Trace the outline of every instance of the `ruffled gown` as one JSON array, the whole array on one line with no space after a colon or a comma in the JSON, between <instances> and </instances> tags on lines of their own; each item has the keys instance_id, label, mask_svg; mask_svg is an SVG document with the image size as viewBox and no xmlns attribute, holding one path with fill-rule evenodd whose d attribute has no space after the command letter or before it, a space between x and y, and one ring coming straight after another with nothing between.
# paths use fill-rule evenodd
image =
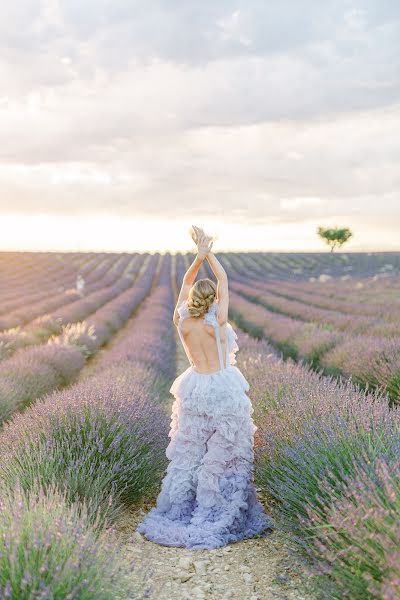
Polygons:
<instances>
[{"instance_id":1,"label":"ruffled gown","mask_svg":"<svg viewBox=\"0 0 400 600\"><path fill-rule=\"evenodd\" d=\"M231 325L227 323L227 338L225 364L223 360L219 324L217 318L218 305L214 301L203 320L214 326L221 369L209 374L198 373L192 364L176 378L169 390L175 397L171 416L170 441L165 453L169 462L156 503L136 529L148 539L161 545L185 547L191 549L208 549L220 547L264 532L269 533L274 527L273 520L265 512L257 498L253 480L254 434L257 429L252 418L253 408L248 394L249 384L241 372L236 366L237 336ZM180 316L178 331L189 361L191 361L181 330L182 320L188 316L187 302L183 301L178 308Z\"/></svg>"}]
</instances>

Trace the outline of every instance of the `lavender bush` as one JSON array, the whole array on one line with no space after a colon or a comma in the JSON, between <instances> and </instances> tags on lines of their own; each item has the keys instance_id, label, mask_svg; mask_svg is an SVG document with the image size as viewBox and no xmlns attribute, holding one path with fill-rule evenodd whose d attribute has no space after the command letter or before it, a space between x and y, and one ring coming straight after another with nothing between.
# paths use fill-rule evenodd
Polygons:
<instances>
[{"instance_id":1,"label":"lavender bush","mask_svg":"<svg viewBox=\"0 0 400 600\"><path fill-rule=\"evenodd\" d=\"M20 481L24 490L30 490L38 481L45 487L55 482L71 501L86 501L91 519L101 509L101 524L114 522L124 506L132 504L145 495L151 493L158 480L160 471L165 467L164 440L167 436L168 423L166 414L159 404L152 386L153 374L150 368L121 365L109 369L102 375L77 384L71 388L54 393L38 401L22 414L16 414L11 421L6 423L0 437L0 482L11 489Z\"/></svg>"},{"instance_id":2,"label":"lavender bush","mask_svg":"<svg viewBox=\"0 0 400 600\"><path fill-rule=\"evenodd\" d=\"M61 335L53 336L49 339L49 343L65 346L74 346L78 347L83 356L87 359L95 353L97 346L97 337L95 333L95 329L93 325L90 325L85 321L77 323L71 323L64 326Z\"/></svg>"},{"instance_id":3,"label":"lavender bush","mask_svg":"<svg viewBox=\"0 0 400 600\"><path fill-rule=\"evenodd\" d=\"M389 408L386 394L377 391L366 394L352 382L326 377L292 361L281 362L264 340L257 341L240 332L238 362L250 384L257 428L255 439L255 477L257 482L276 502L282 517L282 526L291 529L300 547L314 559L317 571L329 579L319 581L319 593L328 598L350 597L355 600L375 597L387 600L396 598L400 562L394 548L399 542L398 520L400 511L398 469L400 453L400 407ZM362 521L364 526L358 529L353 526ZM390 466L383 472L382 461Z\"/></svg>"},{"instance_id":4,"label":"lavender bush","mask_svg":"<svg viewBox=\"0 0 400 600\"><path fill-rule=\"evenodd\" d=\"M283 315L272 312L261 306L253 303L232 291L230 297L230 314L237 324L252 335L258 338L265 337L273 343L285 358L292 358L297 361L302 358L314 366L318 364L320 357L328 350L336 345L342 337L340 332L332 331L314 323L308 323Z\"/></svg>"},{"instance_id":5,"label":"lavender bush","mask_svg":"<svg viewBox=\"0 0 400 600\"><path fill-rule=\"evenodd\" d=\"M27 346L34 342L31 336L29 336L27 332L21 330L20 326L12 328L5 332L0 333L0 361L10 357L18 348Z\"/></svg>"},{"instance_id":6,"label":"lavender bush","mask_svg":"<svg viewBox=\"0 0 400 600\"><path fill-rule=\"evenodd\" d=\"M252 281L247 281L247 284L283 297L291 300L295 300L318 307L350 314L374 316L385 320L389 322L399 319L399 308L393 300L393 298L385 298L384 292L381 288L375 298L363 297L359 289L353 283L352 288L346 290L344 283L341 279L339 287L337 279L334 287L330 288L327 295L326 284L320 284L323 288L315 288L316 284L311 284L308 282L299 282L278 281L267 283ZM369 280L368 287L371 287Z\"/></svg>"},{"instance_id":7,"label":"lavender bush","mask_svg":"<svg viewBox=\"0 0 400 600\"><path fill-rule=\"evenodd\" d=\"M101 372L115 364L125 363L128 369L130 364L151 366L161 379L158 383L163 387L169 386L176 371L176 353L175 338L172 324L173 304L171 285L169 279L169 270L166 270L167 282L163 273L160 273L160 280L155 290L144 302L137 319L135 320L126 336L108 352L104 353L96 365L95 372Z\"/></svg>"},{"instance_id":8,"label":"lavender bush","mask_svg":"<svg viewBox=\"0 0 400 600\"><path fill-rule=\"evenodd\" d=\"M36 272L34 282L36 290L34 294L29 294L26 288L20 291L18 301L6 302L3 300L0 306L0 314L5 316L0 317L0 329L7 329L32 322L34 319L70 303L75 304L80 302L80 296L66 272L63 269L52 276L51 272L46 273L41 278ZM116 259L112 257L107 259L104 270L98 271L94 268L91 273L86 275L87 293L93 293L98 288L105 286L110 285L107 281L107 273L113 265ZM92 283L99 277L101 279L96 284ZM69 286L62 285L65 281L69 281ZM101 256L98 256L95 262L99 262ZM55 282L58 282L59 286L55 288ZM48 292L50 287L51 293Z\"/></svg>"},{"instance_id":9,"label":"lavender bush","mask_svg":"<svg viewBox=\"0 0 400 600\"><path fill-rule=\"evenodd\" d=\"M314 534L310 540L309 553L317 559L316 570L321 576L317 579L321 595L326 598L339 599L346 597L365 599L394 600L400 597L400 460L390 462L386 456L376 460L372 470L368 463L357 465L354 476L345 480L342 493L338 498L328 479L324 480L322 486L326 495L332 497L332 503L328 509L321 510L314 506L308 510L309 519L312 525ZM327 574L330 584L327 590Z\"/></svg>"},{"instance_id":10,"label":"lavender bush","mask_svg":"<svg viewBox=\"0 0 400 600\"><path fill-rule=\"evenodd\" d=\"M172 295L168 260L161 265L158 284L123 337L103 356L89 378L71 387L47 396L6 424L0 438L0 478L9 488L19 481L27 491L39 481L45 486L57 481L72 501L79 499L85 500L92 516L100 509L103 523L115 521L124 507L132 504L145 495L153 494L158 485L160 476L166 465L165 448L168 434L169 420L160 403L159 392L165 389L175 365L175 344L172 321Z\"/></svg>"},{"instance_id":11,"label":"lavender bush","mask_svg":"<svg viewBox=\"0 0 400 600\"><path fill-rule=\"evenodd\" d=\"M326 372L337 373L351 378L364 386L380 387L388 392L392 400L396 401L400 395L400 338L383 338L368 336L353 336L344 338L341 343L327 353L320 361Z\"/></svg>"},{"instance_id":12,"label":"lavender bush","mask_svg":"<svg viewBox=\"0 0 400 600\"><path fill-rule=\"evenodd\" d=\"M64 331L59 344L52 337L46 344L22 349L15 353L12 357L0 364L0 423L8 418L15 412L24 408L34 400L59 387L73 382L85 363L85 357L94 353L113 336L116 331L121 327L137 308L149 292L151 288L159 257L154 254L138 283L100 309L85 323L70 330ZM10 389L9 382L15 383Z\"/></svg>"},{"instance_id":13,"label":"lavender bush","mask_svg":"<svg viewBox=\"0 0 400 600\"><path fill-rule=\"evenodd\" d=\"M349 381L339 381L314 372L309 368L294 363L278 361L272 354L267 360L264 352L260 352L257 357L244 363L243 368L252 387L258 421L257 443L258 479L282 505L287 521L291 520L293 528L298 525L299 516L306 517L304 503L321 494L319 487L320 475L328 470L335 472L338 482L352 472L359 457L368 455L371 460L382 453L394 455L399 451L400 409L390 410L385 394L373 393L366 395ZM241 348L241 360L246 357L246 339Z\"/></svg>"},{"instance_id":14,"label":"lavender bush","mask_svg":"<svg viewBox=\"0 0 400 600\"><path fill-rule=\"evenodd\" d=\"M97 276L93 273L87 285L87 289L84 299L75 291L42 298L38 302L29 305L29 300L25 300L25 304L18 309L10 312L0 320L0 329L8 329L0 333L0 348L2 343L8 343L7 354L4 358L8 357L19 348L42 343L52 336L61 335L66 326L82 320L100 307L113 299L132 286L132 280L135 279L143 265L142 260L133 260L127 255L110 269L109 260L101 271L96 269ZM11 325L17 323L28 323L23 330L20 326L10 329ZM93 284L93 276L97 277L101 277L99 281ZM0 351L0 361L3 357Z\"/></svg>"},{"instance_id":15,"label":"lavender bush","mask_svg":"<svg viewBox=\"0 0 400 600\"><path fill-rule=\"evenodd\" d=\"M47 344L21 350L8 360L0 364L0 422L5 422L16 410L20 410L37 398L46 394L60 386L73 382L85 363L84 355L77 347L52 344Z\"/></svg>"},{"instance_id":16,"label":"lavender bush","mask_svg":"<svg viewBox=\"0 0 400 600\"><path fill-rule=\"evenodd\" d=\"M230 314L239 326L257 338L266 337L281 351L284 357L309 363L314 368L322 367L325 374L352 378L366 389L368 387L381 389L389 393L390 402L396 402L400 393L400 350L399 337L380 337L365 335L354 335L325 328L319 324L297 320L285 315L274 313L262 306L256 304L233 292L231 296Z\"/></svg>"},{"instance_id":17,"label":"lavender bush","mask_svg":"<svg viewBox=\"0 0 400 600\"><path fill-rule=\"evenodd\" d=\"M369 317L351 314L345 314L335 310L322 309L311 304L306 304L268 292L247 284L232 283L233 290L251 301L261 305L271 311L304 321L319 323L323 325L329 325L336 329L358 333L368 331L376 319L376 317Z\"/></svg>"},{"instance_id":18,"label":"lavender bush","mask_svg":"<svg viewBox=\"0 0 400 600\"><path fill-rule=\"evenodd\" d=\"M14 600L61 600L78 598L83 600L129 600L150 597L143 578L144 568L124 557L114 532L110 529L98 534L90 527L85 504L70 504L55 486L50 486L45 493L39 485L28 494L17 484L13 490L2 490L0 497L0 598Z\"/></svg>"}]
</instances>

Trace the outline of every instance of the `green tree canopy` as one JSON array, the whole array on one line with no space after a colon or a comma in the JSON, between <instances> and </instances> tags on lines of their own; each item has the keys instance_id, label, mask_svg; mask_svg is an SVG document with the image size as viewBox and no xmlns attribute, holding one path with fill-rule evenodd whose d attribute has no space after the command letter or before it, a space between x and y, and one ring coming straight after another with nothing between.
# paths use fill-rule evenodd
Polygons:
<instances>
[{"instance_id":1,"label":"green tree canopy","mask_svg":"<svg viewBox=\"0 0 400 600\"><path fill-rule=\"evenodd\" d=\"M340 227L328 228L318 227L317 232L320 237L331 247L331 253L337 245L340 247L352 237L352 233L349 228L338 228Z\"/></svg>"}]
</instances>

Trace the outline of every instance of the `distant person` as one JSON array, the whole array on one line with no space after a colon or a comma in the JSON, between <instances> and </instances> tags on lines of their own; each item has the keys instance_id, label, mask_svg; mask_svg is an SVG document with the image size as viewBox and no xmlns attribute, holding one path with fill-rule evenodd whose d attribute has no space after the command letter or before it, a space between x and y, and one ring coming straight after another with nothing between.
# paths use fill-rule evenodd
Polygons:
<instances>
[{"instance_id":1,"label":"distant person","mask_svg":"<svg viewBox=\"0 0 400 600\"><path fill-rule=\"evenodd\" d=\"M227 275L222 265L211 251L212 241L200 228L193 227L192 237L198 248L197 256L185 274L175 309L173 318L189 361L191 365L175 379L169 391L176 397L172 408L170 442L166 450L166 457L170 460L155 507L148 512L136 530L149 540L164 546L177 546L193 549L209 549L225 546L229 543L253 537L262 532L267 536L275 526L258 499L253 481L254 447L255 426L252 417L253 407L248 396L249 384L236 365L237 336L227 319L229 300ZM206 258L217 280L217 285L209 278L195 280L200 267Z\"/></svg>"},{"instance_id":2,"label":"distant person","mask_svg":"<svg viewBox=\"0 0 400 600\"><path fill-rule=\"evenodd\" d=\"M82 296L84 295L85 281L83 277L79 274L77 277L76 282L76 287L78 294Z\"/></svg>"}]
</instances>

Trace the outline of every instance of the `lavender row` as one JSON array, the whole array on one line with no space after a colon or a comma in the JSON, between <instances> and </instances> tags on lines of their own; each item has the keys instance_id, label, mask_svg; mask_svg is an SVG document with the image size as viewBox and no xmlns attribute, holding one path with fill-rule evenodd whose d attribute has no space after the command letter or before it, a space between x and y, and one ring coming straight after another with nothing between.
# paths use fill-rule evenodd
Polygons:
<instances>
[{"instance_id":1,"label":"lavender row","mask_svg":"<svg viewBox=\"0 0 400 600\"><path fill-rule=\"evenodd\" d=\"M259 270L258 278L262 280L273 278L293 280L305 279L307 277L317 277L321 274L328 273L335 277L346 276L352 273L365 277L387 274L400 274L400 252L352 253L332 253L327 252L315 253L251 253L238 253L238 256L244 260L241 271L241 275L246 275L249 261L258 264ZM229 260L233 260L237 257L236 253L223 253Z\"/></svg>"},{"instance_id":2,"label":"lavender row","mask_svg":"<svg viewBox=\"0 0 400 600\"><path fill-rule=\"evenodd\" d=\"M345 314L336 310L320 308L316 306L293 300L272 293L264 289L257 288L253 285L233 282L231 286L233 290L250 300L259 304L270 310L299 320L316 323L326 327L330 327L340 331L355 334L360 334L367 333L372 336L377 335L391 337L400 335L400 320L393 315L390 323L381 315L377 315Z\"/></svg>"},{"instance_id":3,"label":"lavender row","mask_svg":"<svg viewBox=\"0 0 400 600\"><path fill-rule=\"evenodd\" d=\"M64 303L78 297L75 287L75 280L77 273L77 269L70 269L69 265L64 264L53 264L51 268L39 274L35 273L31 273L33 280L33 284L32 289L26 289L25 284L11 294L3 294L0 306L0 314L11 313L15 311L17 314L19 309L21 321L14 324L17 325L27 321L24 316L24 308L54 296L60 296ZM93 283L88 281L89 277L86 277L87 289L92 289ZM109 259L108 263L110 270L113 266L113 261ZM3 328L8 327L7 322L1 326ZM7 281L7 286L9 289L9 281ZM95 283L96 279L91 279Z\"/></svg>"},{"instance_id":4,"label":"lavender row","mask_svg":"<svg viewBox=\"0 0 400 600\"><path fill-rule=\"evenodd\" d=\"M285 297L290 300L296 300L329 310L338 311L347 314L361 314L369 316L373 316L391 321L399 319L399 312L400 300L393 298L387 298L386 294L382 294L382 290L376 293L376 297L369 297L360 293L369 282L358 281L355 285L353 282L352 288L345 294L345 289L341 290L340 297L334 297L331 291L329 294L321 293L321 288L309 288L298 283L277 281L272 283L263 283L259 281L246 281L247 285L255 286L276 295ZM336 289L338 288L336 281Z\"/></svg>"},{"instance_id":5,"label":"lavender row","mask_svg":"<svg viewBox=\"0 0 400 600\"><path fill-rule=\"evenodd\" d=\"M38 479L49 482L53 480L69 490L71 500L81 499L82 494L92 502L92 516L101 507L103 522L113 523L121 512L123 505L134 503L157 484L157 478L150 476L147 462L149 455L156 472L166 464L164 450L168 419L162 407L159 392L161 379L169 382L171 366L165 371L164 362L166 357L175 356L172 312L173 306L168 264L160 271L159 282L122 339L110 351L106 351L89 378L66 389L48 394L31 406L23 413L16 414L5 424L0 436L0 481L11 490L19 481L25 490L30 489ZM142 447L146 446L145 459L143 463ZM134 356L131 350L136 348L140 349ZM55 455L61 452L62 456L56 460ZM92 466L95 459L97 467ZM106 470L107 461L111 461Z\"/></svg>"},{"instance_id":6,"label":"lavender row","mask_svg":"<svg viewBox=\"0 0 400 600\"><path fill-rule=\"evenodd\" d=\"M92 355L120 329L137 308L150 291L159 260L159 255L153 255L139 281L134 285L95 312L87 321L66 326L62 334L54 338L50 338L46 344L21 349L10 358L0 363L0 422L6 420L16 411L23 409L34 400L55 389L72 383L84 366L87 358Z\"/></svg>"},{"instance_id":7,"label":"lavender row","mask_svg":"<svg viewBox=\"0 0 400 600\"><path fill-rule=\"evenodd\" d=\"M104 352L96 362L96 367L90 373L100 373L110 366L121 364L143 364L155 369L156 372L162 376L162 380L168 382L176 373L176 344L174 330L171 325L174 305L174 300L171 285L171 263L172 259L170 255L165 255L160 270L159 278L154 292L147 297L132 325L121 340L108 351Z\"/></svg>"},{"instance_id":8,"label":"lavender row","mask_svg":"<svg viewBox=\"0 0 400 600\"><path fill-rule=\"evenodd\" d=\"M363 335L357 336L324 328L321 324L303 322L268 310L261 306L253 303L231 291L230 312L234 320L244 329L258 338L265 337L279 349L285 358L289 357L308 362L313 368L321 368L326 374L350 378L366 388L371 387L381 388L389 393L391 401L396 402L400 395L400 337L389 338Z\"/></svg>"},{"instance_id":9,"label":"lavender row","mask_svg":"<svg viewBox=\"0 0 400 600\"><path fill-rule=\"evenodd\" d=\"M79 262L67 259L61 255L57 255L47 264L42 264L38 258L38 265L34 262L27 271L20 273L17 278L9 276L3 275L6 286L2 295L2 301L1 312L13 309L13 303L16 308L21 300L32 302L36 299L44 297L45 293L53 293L57 291L64 291L74 286L75 279L77 274L80 270ZM106 262L110 269L119 257L112 255L107 257L100 255L90 263L91 271L82 270L82 274L85 273L85 278L89 285L97 278L92 276L97 264Z\"/></svg>"},{"instance_id":10,"label":"lavender row","mask_svg":"<svg viewBox=\"0 0 400 600\"><path fill-rule=\"evenodd\" d=\"M314 575L314 584L322 598L350 597L356 600L397 597L400 561L395 549L400 546L400 530L398 526L400 509L400 407L389 409L387 395L377 392L366 394L349 381L340 381L317 373L290 360L285 362L277 359L269 345L264 340L258 341L240 332L238 364L249 381L257 428L255 443L255 480L277 504L283 527L287 527L294 533L296 541L310 559L310 573Z\"/></svg>"},{"instance_id":11,"label":"lavender row","mask_svg":"<svg viewBox=\"0 0 400 600\"><path fill-rule=\"evenodd\" d=\"M354 273L352 277L347 279L339 278L322 278L322 280L301 280L293 282L289 281L283 282L285 286L295 291L299 289L300 291L312 293L316 291L320 295L326 298L331 298L335 300L345 300L352 297L356 293L361 302L380 302L383 300L399 302L399 298L392 292L398 292L400 285L400 280L399 276L395 274L389 277L361 276L360 274ZM274 283L278 282L277 278Z\"/></svg>"},{"instance_id":12,"label":"lavender row","mask_svg":"<svg viewBox=\"0 0 400 600\"><path fill-rule=\"evenodd\" d=\"M16 253L2 251L0 254L0 279L2 287L1 291L10 294L16 288L17 290L21 286L29 286L37 280L38 273L45 272L60 266L60 260L61 254L20 252ZM81 259L72 254L64 255L63 266L74 270L82 261L87 262L89 258L81 254ZM2 286L6 281L8 286Z\"/></svg>"},{"instance_id":13,"label":"lavender row","mask_svg":"<svg viewBox=\"0 0 400 600\"><path fill-rule=\"evenodd\" d=\"M89 263L90 270L75 268L71 271L66 263L52 265L53 269L47 271L39 276L34 273L34 289L30 292L24 289L19 289L16 297L9 301L3 294L0 306L0 314L8 313L7 317L0 318L0 328L4 329L19 326L29 321L36 316L74 301L79 300L82 296L76 288L76 276L78 272L84 277L85 285L85 294L87 295L115 283L123 275L128 276L133 264L146 255L136 255L124 254L122 255L114 255L104 258L99 257Z\"/></svg>"},{"instance_id":14,"label":"lavender row","mask_svg":"<svg viewBox=\"0 0 400 600\"><path fill-rule=\"evenodd\" d=\"M47 396L7 423L0 435L0 481L8 499L3 518L15 525L4 534L5 550L0 556L11 566L0 574L0 589L21 589L21 571L14 565L20 560L22 571L39 589L42 585L48 597L54 592L61 581L69 592L71 587L89 598L103 598L99 591L104 582L105 598L151 597L152 589L145 592L146 572L152 565L130 565L132 580L126 581L129 575L126 564L110 540L110 530L123 513L140 499L156 492L166 465L165 449L170 420L162 406L163 395L159 393L170 381L172 365L168 364L168 357L175 356L172 316L173 306L170 257L162 261L157 285L122 339L109 351L105 352L96 369L89 378L67 389ZM31 551L45 530L47 552L31 561ZM59 552L55 542L63 539L72 563L67 560L69 581L65 581L65 551ZM103 572L103 560L108 552L111 560ZM22 547L25 552L11 553L11 547ZM46 563L46 581L39 578Z\"/></svg>"},{"instance_id":15,"label":"lavender row","mask_svg":"<svg viewBox=\"0 0 400 600\"><path fill-rule=\"evenodd\" d=\"M0 315L16 309L26 303L32 303L42 298L51 293L60 292L59 287L63 281L72 286L74 276L76 276L77 268L68 263L61 264L52 262L40 275L33 269L30 269L19 277L18 282L13 282L13 278L6 274L2 274Z\"/></svg>"},{"instance_id":16,"label":"lavender row","mask_svg":"<svg viewBox=\"0 0 400 600\"><path fill-rule=\"evenodd\" d=\"M87 517L88 510L85 503L71 503L54 484L45 491L38 483L28 496L18 483L13 490L4 489L0 493L0 598L11 600L43 600L63 598L84 598L88 600L122 600L149 597L146 582L150 568L140 567L135 560L130 560L124 556L115 533L111 528L98 534Z\"/></svg>"},{"instance_id":17,"label":"lavender row","mask_svg":"<svg viewBox=\"0 0 400 600\"><path fill-rule=\"evenodd\" d=\"M303 358L310 362L313 366L317 366L322 355L337 344L342 339L344 334L326 329L314 323L306 323L281 314L272 312L265 308L252 302L232 291L230 291L230 313L237 324L252 335L258 338L265 337L283 354L284 358L290 357L297 360Z\"/></svg>"},{"instance_id":18,"label":"lavender row","mask_svg":"<svg viewBox=\"0 0 400 600\"><path fill-rule=\"evenodd\" d=\"M389 339L384 337L370 336L348 336L320 357L319 363L326 373L347 377L366 387L381 388L388 392L392 401L397 402L400 397L400 337Z\"/></svg>"},{"instance_id":19,"label":"lavender row","mask_svg":"<svg viewBox=\"0 0 400 600\"><path fill-rule=\"evenodd\" d=\"M18 326L0 333L0 361L9 357L19 348L42 343L52 335L60 335L66 325L80 321L120 294L125 290L132 286L132 281L138 274L143 266L142 260L134 260L134 266L131 261L125 262L115 269L111 279L109 273L99 282L94 286L98 291L93 291L82 298L76 291L73 296L67 296L63 294L32 306L24 311L24 317L27 321L35 314L41 314L22 329ZM7 322L20 320L23 311L17 311L9 315L6 320ZM44 314L55 306L59 307L61 302L62 307L50 314ZM0 318L0 324L5 322ZM78 298L73 301L73 297ZM111 285L112 281L116 282Z\"/></svg>"},{"instance_id":20,"label":"lavender row","mask_svg":"<svg viewBox=\"0 0 400 600\"><path fill-rule=\"evenodd\" d=\"M8 329L18 327L30 322L43 314L63 306L68 311L69 306L81 301L82 298L77 289L73 288L66 291L63 290L56 294L51 296L47 295L41 296L36 300L29 303L27 301L19 307L15 308L11 311L7 310L8 314L4 317L0 318L0 329ZM130 258L126 258L117 269L113 269L114 265L109 264L105 272L99 273L99 279L93 280L92 284L86 287L86 298L103 288L107 288L116 282L122 277L130 262ZM60 316L63 317L62 308L60 310ZM33 322L32 326L33 330L36 324ZM54 319L58 317L55 314Z\"/></svg>"},{"instance_id":21,"label":"lavender row","mask_svg":"<svg viewBox=\"0 0 400 600\"><path fill-rule=\"evenodd\" d=\"M375 325L376 335L372 335L373 328L367 328L365 335L357 335L344 331L336 331L326 321L326 314L322 310L320 323L304 321L276 312L277 302L270 306L274 311L250 302L238 294L231 291L231 300L230 313L239 325L256 337L267 337L284 356L307 362L315 368L320 368L327 374L351 378L364 387L381 388L388 392L392 401L397 401L400 395L400 338L398 334L398 323ZM241 283L231 282L231 290L241 290L254 299L260 296L258 290L264 288L265 284L252 281L246 286ZM364 328L369 319L352 315L338 315L339 320L355 328ZM296 303L303 310L308 311L307 315L303 312L303 318L314 313L314 308ZM393 311L385 316L388 321L394 321ZM234 257L238 263L242 259L240 255ZM207 264L209 277L213 277L212 273Z\"/></svg>"}]
</instances>

